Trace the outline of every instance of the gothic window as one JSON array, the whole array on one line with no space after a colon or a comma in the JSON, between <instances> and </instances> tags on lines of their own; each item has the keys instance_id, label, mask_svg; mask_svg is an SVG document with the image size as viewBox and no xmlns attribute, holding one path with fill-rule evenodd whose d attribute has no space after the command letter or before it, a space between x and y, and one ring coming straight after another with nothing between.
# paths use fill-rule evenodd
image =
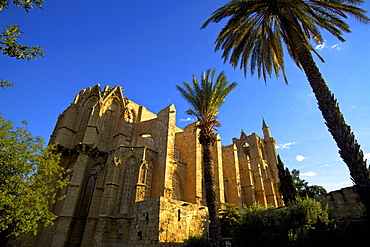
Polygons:
<instances>
[{"instance_id":1,"label":"gothic window","mask_svg":"<svg viewBox=\"0 0 370 247\"><path fill-rule=\"evenodd\" d=\"M149 215L147 211L146 213L145 220L146 224L150 223L149 222Z\"/></svg>"},{"instance_id":2,"label":"gothic window","mask_svg":"<svg viewBox=\"0 0 370 247\"><path fill-rule=\"evenodd\" d=\"M266 160L267 160L267 155L265 146L261 141L260 146L261 151L262 155L262 158Z\"/></svg>"},{"instance_id":3,"label":"gothic window","mask_svg":"<svg viewBox=\"0 0 370 247\"><path fill-rule=\"evenodd\" d=\"M76 140L77 142L81 142L83 141L83 137L85 133L86 129L87 126L90 118L93 113L93 109L95 104L96 104L97 99L93 98L88 99L90 100L86 100L83 106L85 108L79 109L83 111L81 119L79 125ZM82 113L77 113L80 114Z\"/></svg>"},{"instance_id":4,"label":"gothic window","mask_svg":"<svg viewBox=\"0 0 370 247\"><path fill-rule=\"evenodd\" d=\"M250 148L248 143L244 143L243 146L243 151L246 156L250 156Z\"/></svg>"},{"instance_id":5,"label":"gothic window","mask_svg":"<svg viewBox=\"0 0 370 247\"><path fill-rule=\"evenodd\" d=\"M111 104L107 109L104 114L103 122L101 130L100 143L105 148L109 148L105 145L108 145L111 138L112 138L113 132L115 126L118 108L116 104Z\"/></svg>"},{"instance_id":6,"label":"gothic window","mask_svg":"<svg viewBox=\"0 0 370 247\"><path fill-rule=\"evenodd\" d=\"M148 161L147 165L146 180L145 179L146 188L145 193L146 199L149 199L150 197L151 187L152 177L153 169L153 165L152 161Z\"/></svg>"},{"instance_id":7,"label":"gothic window","mask_svg":"<svg viewBox=\"0 0 370 247\"><path fill-rule=\"evenodd\" d=\"M148 166L147 163L144 163L140 166L139 175L138 183L145 184L146 184L146 179L148 170Z\"/></svg>"},{"instance_id":8,"label":"gothic window","mask_svg":"<svg viewBox=\"0 0 370 247\"><path fill-rule=\"evenodd\" d=\"M128 113L128 121L126 122L133 123L134 121L134 111L132 110L131 109Z\"/></svg>"},{"instance_id":9,"label":"gothic window","mask_svg":"<svg viewBox=\"0 0 370 247\"><path fill-rule=\"evenodd\" d=\"M229 193L228 193L229 191L228 180L224 180L223 183L224 181L224 194L225 202L228 203L229 201Z\"/></svg>"},{"instance_id":10,"label":"gothic window","mask_svg":"<svg viewBox=\"0 0 370 247\"><path fill-rule=\"evenodd\" d=\"M83 197L81 201L81 205L79 213L79 217L87 217L91 201L95 187L96 182L100 168L101 168L100 165L96 165L91 171L88 178L83 196Z\"/></svg>"}]
</instances>

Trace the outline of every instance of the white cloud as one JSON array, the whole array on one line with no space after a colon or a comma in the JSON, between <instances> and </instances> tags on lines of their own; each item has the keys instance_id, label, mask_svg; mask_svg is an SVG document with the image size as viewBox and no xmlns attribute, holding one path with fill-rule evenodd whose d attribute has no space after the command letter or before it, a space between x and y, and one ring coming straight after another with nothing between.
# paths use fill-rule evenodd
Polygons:
<instances>
[{"instance_id":1,"label":"white cloud","mask_svg":"<svg viewBox=\"0 0 370 247\"><path fill-rule=\"evenodd\" d=\"M305 157L301 155L297 155L296 158L296 160L300 162L304 160L306 157Z\"/></svg>"},{"instance_id":2,"label":"white cloud","mask_svg":"<svg viewBox=\"0 0 370 247\"><path fill-rule=\"evenodd\" d=\"M320 51L324 49L328 49L330 50L332 49L339 50L341 49L339 45L340 44L336 44L329 46L327 44L325 40L324 42L317 45L315 47L316 50L320 50Z\"/></svg>"},{"instance_id":3,"label":"white cloud","mask_svg":"<svg viewBox=\"0 0 370 247\"><path fill-rule=\"evenodd\" d=\"M193 120L189 117L185 119L180 119L180 122L186 122L191 121Z\"/></svg>"},{"instance_id":4,"label":"white cloud","mask_svg":"<svg viewBox=\"0 0 370 247\"><path fill-rule=\"evenodd\" d=\"M366 153L365 155L364 153L364 158L367 159L369 159L370 161L370 153Z\"/></svg>"},{"instance_id":5,"label":"white cloud","mask_svg":"<svg viewBox=\"0 0 370 247\"><path fill-rule=\"evenodd\" d=\"M340 50L339 44L336 44L332 46L331 45L330 49L334 49L335 47L336 50Z\"/></svg>"},{"instance_id":6,"label":"white cloud","mask_svg":"<svg viewBox=\"0 0 370 247\"><path fill-rule=\"evenodd\" d=\"M343 182L335 184L335 186L341 186L339 187L347 186L351 186L354 184L352 182L348 181L343 181Z\"/></svg>"},{"instance_id":7,"label":"white cloud","mask_svg":"<svg viewBox=\"0 0 370 247\"><path fill-rule=\"evenodd\" d=\"M302 172L301 176L305 176L312 177L317 175L315 172L311 171L303 173Z\"/></svg>"},{"instance_id":8,"label":"white cloud","mask_svg":"<svg viewBox=\"0 0 370 247\"><path fill-rule=\"evenodd\" d=\"M323 43L316 45L315 49L317 50L321 50L320 51L326 47L326 42L324 41Z\"/></svg>"},{"instance_id":9,"label":"white cloud","mask_svg":"<svg viewBox=\"0 0 370 247\"><path fill-rule=\"evenodd\" d=\"M296 142L288 142L290 143L281 144L277 144L275 145L276 149L282 149L280 150L286 149L290 149L290 146L296 144Z\"/></svg>"}]
</instances>

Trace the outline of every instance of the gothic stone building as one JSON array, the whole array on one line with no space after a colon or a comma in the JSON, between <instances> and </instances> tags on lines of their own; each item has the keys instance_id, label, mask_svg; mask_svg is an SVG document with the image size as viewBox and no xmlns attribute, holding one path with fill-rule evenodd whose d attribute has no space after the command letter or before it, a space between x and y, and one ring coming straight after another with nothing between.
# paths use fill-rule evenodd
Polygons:
<instances>
[{"instance_id":1,"label":"gothic stone building","mask_svg":"<svg viewBox=\"0 0 370 247\"><path fill-rule=\"evenodd\" d=\"M74 101L59 117L51 137L50 143L58 143L62 152L61 165L69 170L70 184L58 193L66 197L51 208L58 217L54 225L40 230L38 235L17 240L15 246L160 246L171 246L171 243L181 243L190 235L201 233L207 234L207 211L202 173L202 152L193 123L182 129L175 126L176 108L172 104L156 114L124 97L121 86L110 87L106 86L102 91L99 84L90 88L84 89L76 96ZM239 139L234 138L232 145L222 146L220 140L215 144L213 150L219 204L228 203L249 206L256 202L265 205L282 206L283 202L278 192L277 157L275 146L275 140L271 137L269 128L263 120L263 139L255 134L247 135L242 131Z\"/></svg>"}]
</instances>

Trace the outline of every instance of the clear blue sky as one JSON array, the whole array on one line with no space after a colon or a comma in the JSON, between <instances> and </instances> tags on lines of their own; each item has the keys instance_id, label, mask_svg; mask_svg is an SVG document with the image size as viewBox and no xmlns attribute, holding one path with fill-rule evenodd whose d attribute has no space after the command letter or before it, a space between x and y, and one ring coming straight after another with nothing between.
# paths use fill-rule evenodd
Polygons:
<instances>
[{"instance_id":1,"label":"clear blue sky","mask_svg":"<svg viewBox=\"0 0 370 247\"><path fill-rule=\"evenodd\" d=\"M236 81L239 85L229 96L220 110L219 118L222 124L219 130L224 145L231 144L233 137L239 137L242 128L248 135L254 132L261 136L262 115L270 128L283 161L288 168L300 170L303 178L311 184L321 185L330 191L351 185L347 168L337 153L337 147L327 130L317 106L316 101L302 71L295 67L290 58L286 59L287 72L290 84L285 86L283 79L272 78L265 84L255 76L244 78L242 71L233 69L222 61L220 52L215 53L213 43L224 23L212 24L204 30L198 30L211 13L227 2L219 0L156 1L140 0L131 1L125 0L106 1L98 0L47 0L42 9L33 9L28 13L12 6L0 12L2 26L16 24L25 32L20 42L29 46L39 45L45 50L45 57L28 62L0 56L0 78L13 81L16 88L0 90L0 111L6 119L11 119L18 127L23 119L28 121L29 132L48 140L59 114L69 105L80 90L98 83L104 86L117 84L123 86L126 97L156 113L173 102L178 110L177 126L183 127L190 123L186 111L188 106L175 89L175 85L191 79L193 73L199 77L201 72L209 68L216 68L218 72L225 71L230 81ZM317 49L327 63L317 63L330 88L338 100L347 123L351 126L365 154L370 157L370 82L370 44L370 25L363 25L349 18L353 33L344 35L347 42L342 43L324 32L325 44ZM367 0L363 7L370 11L370 4Z\"/></svg>"}]
</instances>

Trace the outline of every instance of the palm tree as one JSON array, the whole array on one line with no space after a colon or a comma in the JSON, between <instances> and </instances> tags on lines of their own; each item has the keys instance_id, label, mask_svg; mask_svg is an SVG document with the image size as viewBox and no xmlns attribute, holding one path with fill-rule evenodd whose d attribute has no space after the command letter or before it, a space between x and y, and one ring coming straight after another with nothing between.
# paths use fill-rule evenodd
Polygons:
<instances>
[{"instance_id":1,"label":"palm tree","mask_svg":"<svg viewBox=\"0 0 370 247\"><path fill-rule=\"evenodd\" d=\"M196 77L193 75L192 85L185 81L184 83L184 87L176 86L180 93L190 105L191 109L187 110L186 113L197 118L197 122L196 126L199 130L199 141L203 148L203 155L202 155L204 170L204 177L206 192L206 200L209 212L210 222L210 236L212 239L212 246L221 246L221 227L218 212L219 208L216 193L214 171L214 164L211 155L211 147L216 140L215 127L219 127L220 124L216 116L218 113L218 109L225 100L225 98L237 84L234 82L230 84L228 82L224 72L219 74L215 82L214 83L215 69L208 70L202 73L201 82L199 83Z\"/></svg>"},{"instance_id":2,"label":"palm tree","mask_svg":"<svg viewBox=\"0 0 370 247\"><path fill-rule=\"evenodd\" d=\"M245 75L249 65L252 75L257 68L258 77L263 76L264 80L273 73L278 77L281 70L286 82L283 58L284 54L283 49L283 43L289 54L299 68L303 69L315 95L326 124L338 147L340 156L347 165L352 179L356 185L357 191L365 206L370 217L370 183L369 172L366 168L366 163L361 150L350 127L346 124L337 102L323 78L313 58L312 51L323 61L319 54L315 51L310 42L311 38L317 43L322 43L323 41L319 28L326 30L343 42L342 32L350 33L350 28L344 20L349 15L361 22L367 24L370 20L366 15L366 11L358 6L362 4L364 0L234 0L216 10L202 26L203 29L211 22L217 23L225 18L230 17L226 24L219 34L215 42L217 50L223 50L222 56L225 62L229 60L234 69L239 64Z\"/></svg>"}]
</instances>

